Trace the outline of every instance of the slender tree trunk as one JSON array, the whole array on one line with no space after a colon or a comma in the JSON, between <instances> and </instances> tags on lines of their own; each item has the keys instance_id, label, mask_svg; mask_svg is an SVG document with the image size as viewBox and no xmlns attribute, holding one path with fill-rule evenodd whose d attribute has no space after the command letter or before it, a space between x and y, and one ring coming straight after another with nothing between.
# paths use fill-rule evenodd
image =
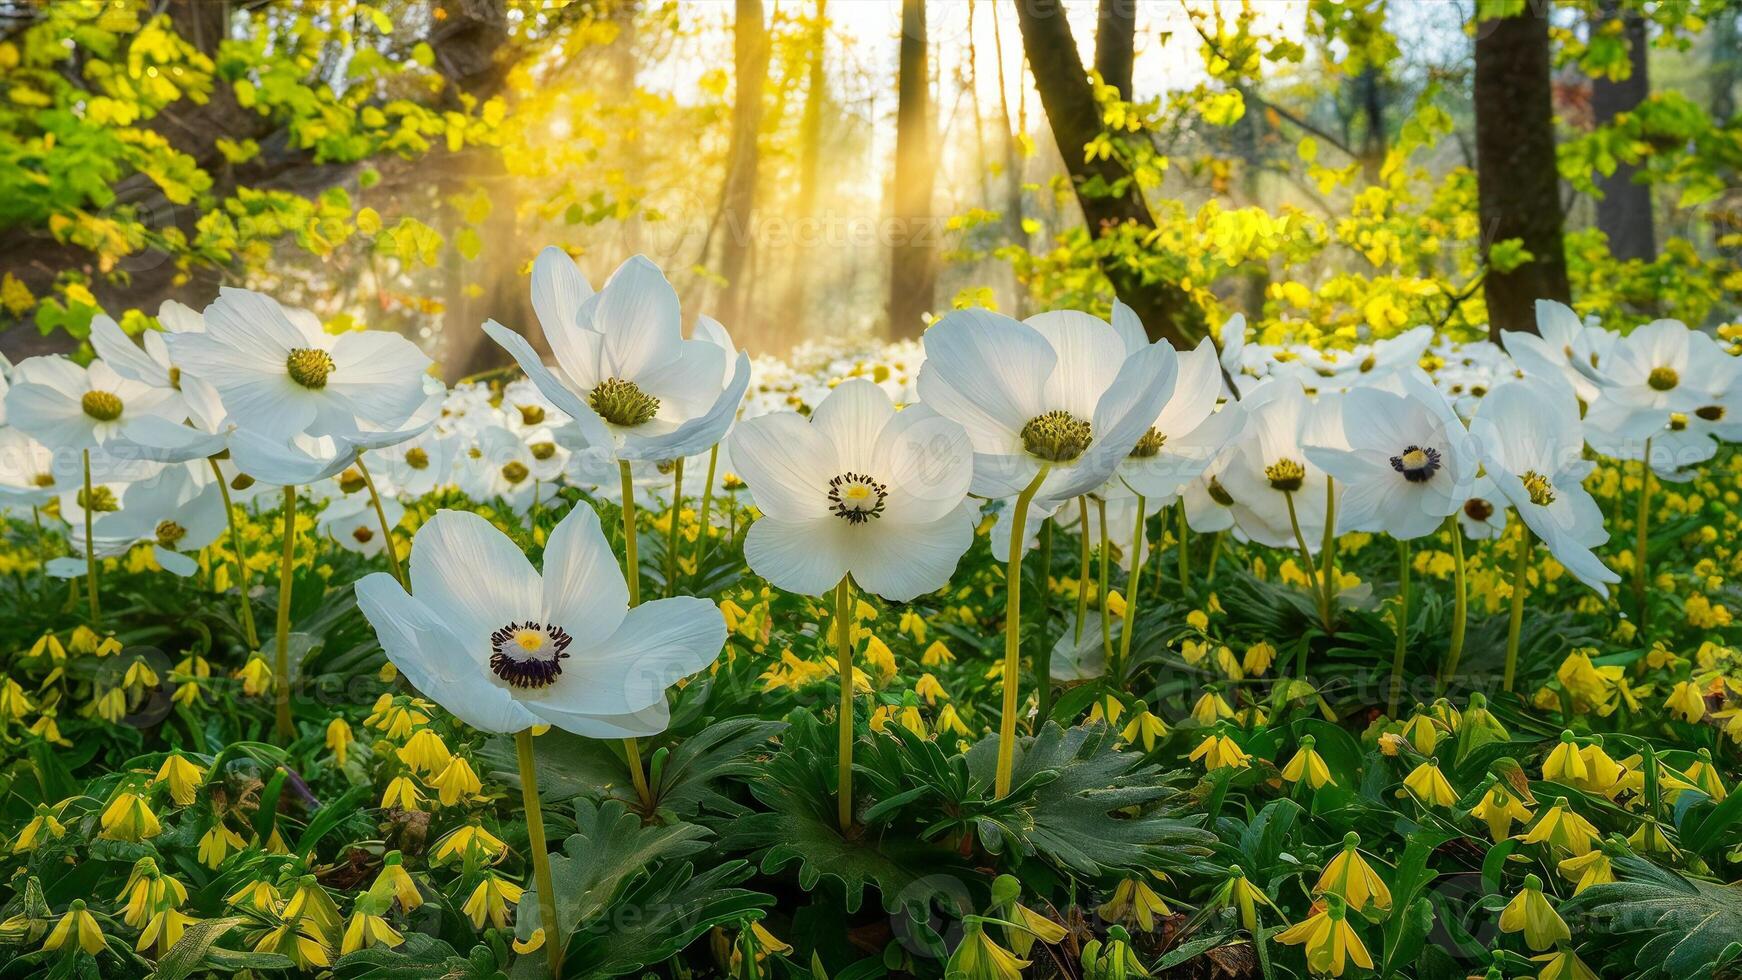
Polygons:
<instances>
[{"instance_id":1,"label":"slender tree trunk","mask_svg":"<svg viewBox=\"0 0 1742 980\"><path fill-rule=\"evenodd\" d=\"M729 329L743 322L748 291L744 277L755 234L754 213L759 164L759 135L763 113L763 96L768 73L770 52L761 0L736 0L734 31L735 92L726 182L722 200L722 248L719 270L727 285L719 316Z\"/></svg>"},{"instance_id":2,"label":"slender tree trunk","mask_svg":"<svg viewBox=\"0 0 1742 980\"><path fill-rule=\"evenodd\" d=\"M1057 0L1025 0L1016 4L1026 55L1057 145L1075 189L1077 200L1092 234L1101 235L1128 223L1143 229L1154 229L1153 217L1129 173L1116 158L1084 160L1084 149L1102 130L1099 112L1067 20ZM1124 260L1102 259L1101 268L1119 298L1129 305L1143 321L1151 339L1166 338L1177 347L1188 345L1190 337L1203 336L1203 314L1178 282L1152 277ZM1084 189L1090 181L1104 187L1123 186L1121 193Z\"/></svg>"},{"instance_id":3,"label":"slender tree trunk","mask_svg":"<svg viewBox=\"0 0 1742 980\"><path fill-rule=\"evenodd\" d=\"M892 189L891 272L887 311L890 333L896 337L912 337L924 331L923 315L932 308L936 283L935 250L932 204L935 170L933 161L925 0L903 0L899 59L896 155Z\"/></svg>"},{"instance_id":4,"label":"slender tree trunk","mask_svg":"<svg viewBox=\"0 0 1742 980\"><path fill-rule=\"evenodd\" d=\"M1262 113L1247 112L1233 125L1233 140L1240 158L1240 196L1242 205L1262 207L1260 135L1264 124ZM1262 311L1271 280L1270 266L1267 261L1247 261L1241 267L1241 288L1243 308L1255 317Z\"/></svg>"},{"instance_id":5,"label":"slender tree trunk","mask_svg":"<svg viewBox=\"0 0 1742 980\"><path fill-rule=\"evenodd\" d=\"M1476 28L1474 96L1476 114L1479 208L1485 257L1497 242L1518 239L1533 258L1506 272L1490 266L1483 281L1492 337L1497 340L1502 330L1536 331L1534 305L1539 298L1567 302L1570 297L1562 236L1563 222L1553 125L1549 23L1545 12L1528 7L1517 16L1479 21Z\"/></svg>"},{"instance_id":6,"label":"slender tree trunk","mask_svg":"<svg viewBox=\"0 0 1742 980\"><path fill-rule=\"evenodd\" d=\"M1737 108L1735 92L1739 72L1742 68L1742 10L1735 6L1730 6L1717 14L1712 21L1712 52L1710 74L1709 113L1717 123L1724 123L1734 115Z\"/></svg>"},{"instance_id":7,"label":"slender tree trunk","mask_svg":"<svg viewBox=\"0 0 1742 980\"><path fill-rule=\"evenodd\" d=\"M1365 126L1360 151L1360 156L1365 179L1371 184L1378 182L1386 152L1387 144L1381 72L1376 68L1367 66L1355 79Z\"/></svg>"},{"instance_id":8,"label":"slender tree trunk","mask_svg":"<svg viewBox=\"0 0 1742 980\"><path fill-rule=\"evenodd\" d=\"M1114 86L1119 91L1121 100L1132 100L1136 0L1100 0L1095 41L1095 67L1105 84Z\"/></svg>"},{"instance_id":9,"label":"slender tree trunk","mask_svg":"<svg viewBox=\"0 0 1742 980\"><path fill-rule=\"evenodd\" d=\"M798 339L791 325L806 322L810 258L817 243L809 239L820 227L816 211L821 143L822 116L827 94L825 52L828 23L827 0L816 0L808 69L806 98L800 121L800 152L798 182L792 217L796 225L792 243L799 259L791 271L790 285L785 303L787 315L777 318L779 335L772 339L779 349Z\"/></svg>"},{"instance_id":10,"label":"slender tree trunk","mask_svg":"<svg viewBox=\"0 0 1742 980\"><path fill-rule=\"evenodd\" d=\"M1010 241L1026 252L1032 243L1025 224L1025 207L1023 193L1024 160L1016 139L1024 121L1012 116L1004 67L1005 63L1000 23L1001 11L994 5L992 12L996 62L998 66L998 91L1000 115L1002 122L1002 150L1004 170L1004 220ZM1013 312L1018 318L1027 317L1029 310L1028 289L1011 265Z\"/></svg>"},{"instance_id":11,"label":"slender tree trunk","mask_svg":"<svg viewBox=\"0 0 1742 980\"><path fill-rule=\"evenodd\" d=\"M1597 201L1597 224L1609 240L1611 252L1617 259L1638 259L1650 261L1656 257L1651 192L1650 186L1633 182L1638 166L1621 162L1610 176L1597 178L1602 197ZM1623 35L1629 46L1631 71L1628 77L1614 82L1605 75L1592 80L1592 108L1595 124L1600 127L1613 123L1618 116L1634 111L1649 94L1648 57L1646 25L1638 11L1618 12L1616 0L1604 0L1592 25L1593 32L1619 17Z\"/></svg>"}]
</instances>

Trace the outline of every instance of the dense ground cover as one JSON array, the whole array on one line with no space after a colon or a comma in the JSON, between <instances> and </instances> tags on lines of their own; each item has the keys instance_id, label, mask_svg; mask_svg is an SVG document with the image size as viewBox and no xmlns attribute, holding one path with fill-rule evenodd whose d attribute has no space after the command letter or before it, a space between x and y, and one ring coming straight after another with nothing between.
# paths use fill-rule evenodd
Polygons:
<instances>
[{"instance_id":1,"label":"dense ground cover","mask_svg":"<svg viewBox=\"0 0 1742 980\"><path fill-rule=\"evenodd\" d=\"M7 976L327 972L347 977L611 975L871 976L1700 975L1731 971L1742 929L1742 805L1731 795L1742 724L1734 604L1739 456L1730 449L1736 338L1657 323L1623 337L1544 305L1540 338L1454 345L1425 330L1344 350L1258 346L1237 320L1195 352L1177 354L1082 313L1018 322L968 310L934 324L921 344L797 351L789 363L749 362L709 320L682 342L657 275L628 264L596 297L547 253L533 295L560 370L497 329L534 378L490 377L447 389L424 378L421 357L366 331L331 335L262 297L232 291L203 315L168 307L143 345L98 321L95 366L34 360L7 370L3 640L0 972ZM288 355L225 355L280 330ZM998 402L1027 390L1045 412Z\"/></svg>"}]
</instances>

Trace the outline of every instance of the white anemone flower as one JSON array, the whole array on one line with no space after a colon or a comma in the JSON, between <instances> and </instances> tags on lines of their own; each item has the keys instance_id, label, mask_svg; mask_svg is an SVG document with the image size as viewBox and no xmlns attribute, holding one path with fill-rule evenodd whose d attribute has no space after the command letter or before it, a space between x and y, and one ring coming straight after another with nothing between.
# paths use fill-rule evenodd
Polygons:
<instances>
[{"instance_id":1,"label":"white anemone flower","mask_svg":"<svg viewBox=\"0 0 1742 980\"><path fill-rule=\"evenodd\" d=\"M1307 459L1330 475L1342 489L1337 512L1338 531L1384 532L1398 539L1412 539L1434 532L1467 501L1479 465L1465 429L1449 402L1419 370L1400 374L1402 395L1376 387L1355 387L1342 396L1341 429L1347 447L1306 446Z\"/></svg>"},{"instance_id":2,"label":"white anemone flower","mask_svg":"<svg viewBox=\"0 0 1742 980\"><path fill-rule=\"evenodd\" d=\"M185 416L185 405L175 390L127 378L99 358L86 368L58 355L28 358L17 366L6 400L8 423L55 450L84 450L114 444L117 448L160 437L159 428L177 429ZM191 429L186 431L189 440L197 436Z\"/></svg>"},{"instance_id":3,"label":"white anemone flower","mask_svg":"<svg viewBox=\"0 0 1742 980\"><path fill-rule=\"evenodd\" d=\"M317 523L318 530L344 549L371 558L383 551L385 540L381 532L381 521L366 494L334 501L322 512ZM390 528L396 528L404 516L404 506L392 497L383 497L381 501L385 521Z\"/></svg>"},{"instance_id":4,"label":"white anemone flower","mask_svg":"<svg viewBox=\"0 0 1742 980\"><path fill-rule=\"evenodd\" d=\"M478 434L477 447L481 454L473 470L483 499L500 497L515 513L525 513L539 493L539 483L545 482L544 498L552 496L548 483L552 472L536 457L532 448L522 437L502 426L490 426Z\"/></svg>"},{"instance_id":5,"label":"white anemone flower","mask_svg":"<svg viewBox=\"0 0 1742 980\"><path fill-rule=\"evenodd\" d=\"M38 507L47 503L68 487L63 485L64 468L56 468L55 452L16 428L0 426L0 504Z\"/></svg>"},{"instance_id":6,"label":"white anemone flower","mask_svg":"<svg viewBox=\"0 0 1742 980\"><path fill-rule=\"evenodd\" d=\"M627 585L591 508L577 505L549 534L542 576L507 536L477 514L442 510L423 525L413 541L409 573L415 598L388 573L369 574L355 585L360 608L374 627L387 656L416 688L472 727L491 733L518 733L542 723L592 738L646 737L664 730L670 720L665 690L680 679L707 668L718 656L727 638L724 617L712 601L694 597L665 598L629 608Z\"/></svg>"},{"instance_id":7,"label":"white anemone flower","mask_svg":"<svg viewBox=\"0 0 1742 980\"><path fill-rule=\"evenodd\" d=\"M1117 468L1117 475L1133 491L1156 503L1164 503L1177 496L1185 485L1198 478L1232 441L1236 440L1246 423L1245 409L1233 400L1217 408L1224 385L1214 345L1207 337L1196 348L1178 356L1178 376L1170 396L1162 410Z\"/></svg>"},{"instance_id":8,"label":"white anemone flower","mask_svg":"<svg viewBox=\"0 0 1742 980\"><path fill-rule=\"evenodd\" d=\"M1516 364L1528 377L1560 377L1572 386L1580 402L1589 405L1599 400L1600 388L1588 375L1605 365L1604 357L1612 346L1615 335L1600 328L1588 327L1569 306L1553 301L1538 300L1535 307L1538 332L1503 331L1500 339Z\"/></svg>"},{"instance_id":9,"label":"white anemone flower","mask_svg":"<svg viewBox=\"0 0 1742 980\"><path fill-rule=\"evenodd\" d=\"M1269 547L1292 549L1298 545L1289 512L1291 502L1309 553L1319 546L1326 518L1327 476L1306 454L1305 444L1314 432L1328 438L1332 427L1318 416L1320 407L1310 402L1298 380L1278 377L1258 384L1242 402L1250 418L1236 451L1218 480L1232 500L1230 506L1241 530L1251 539Z\"/></svg>"},{"instance_id":10,"label":"white anemone flower","mask_svg":"<svg viewBox=\"0 0 1742 980\"><path fill-rule=\"evenodd\" d=\"M1477 477L1457 515L1458 523L1465 537L1474 540L1487 540L1499 538L1507 525L1507 501L1494 483L1492 478L1484 473Z\"/></svg>"},{"instance_id":11,"label":"white anemone flower","mask_svg":"<svg viewBox=\"0 0 1742 980\"><path fill-rule=\"evenodd\" d=\"M1175 351L1166 343L1146 344L1126 330L1077 311L1054 311L1019 321L982 309L967 309L947 314L923 334L926 357L917 384L922 401L937 413L958 422L967 432L974 448L973 494L1000 499L1021 493L1046 466L1048 474L1034 496L1041 501L1061 500L1093 491L1106 482L1161 413L1173 391L1178 366Z\"/></svg>"},{"instance_id":12,"label":"white anemone flower","mask_svg":"<svg viewBox=\"0 0 1742 980\"><path fill-rule=\"evenodd\" d=\"M819 596L836 587L848 573L861 588L896 602L943 588L973 539L973 510L965 500L975 468L972 444L962 426L919 405L897 412L885 391L866 379L848 379L818 405L808 420L794 413L774 413L740 423L729 442L733 464L763 515L749 530L744 549L750 568L781 590Z\"/></svg>"},{"instance_id":13,"label":"white anemone flower","mask_svg":"<svg viewBox=\"0 0 1742 980\"><path fill-rule=\"evenodd\" d=\"M1570 389L1561 384L1530 379L1503 384L1483 398L1470 429L1477 442L1487 474L1524 523L1574 577L1606 596L1606 585L1620 580L1591 550L1609 540L1601 510L1581 483L1595 465L1583 457L1584 442L1578 419L1577 406Z\"/></svg>"},{"instance_id":14,"label":"white anemone flower","mask_svg":"<svg viewBox=\"0 0 1742 980\"><path fill-rule=\"evenodd\" d=\"M443 435L431 429L405 442L380 450L378 454L387 460L386 479L402 493L412 498L421 497L451 484L456 437Z\"/></svg>"},{"instance_id":15,"label":"white anemone flower","mask_svg":"<svg viewBox=\"0 0 1742 980\"><path fill-rule=\"evenodd\" d=\"M1415 369L1434 337L1434 328L1425 325L1416 327L1395 336L1358 346L1336 361L1327 377L1326 387L1358 387L1387 382L1394 374Z\"/></svg>"},{"instance_id":16,"label":"white anemone flower","mask_svg":"<svg viewBox=\"0 0 1742 980\"><path fill-rule=\"evenodd\" d=\"M135 482L124 489L118 511L104 514L95 522L94 532L99 541L125 542L124 549L138 543L150 544L159 567L179 577L189 577L200 568L196 559L190 556L216 541L227 525L221 490L205 470L205 463L174 465L166 468L159 477Z\"/></svg>"},{"instance_id":17,"label":"white anemone flower","mask_svg":"<svg viewBox=\"0 0 1742 980\"><path fill-rule=\"evenodd\" d=\"M624 262L595 294L571 259L559 249L546 248L533 264L533 305L563 376L553 373L524 338L492 320L483 325L487 334L506 349L549 401L574 421L564 429L573 449L616 460L665 460L691 456L716 444L729 429L750 382L750 357L741 352L730 370L730 383L721 385L728 372L726 351L707 339L683 339L678 297L664 275L650 260L638 255Z\"/></svg>"},{"instance_id":18,"label":"white anemone flower","mask_svg":"<svg viewBox=\"0 0 1742 980\"><path fill-rule=\"evenodd\" d=\"M1181 499L1185 508L1188 527L1196 533L1215 533L1235 528L1234 500L1220 479L1236 452L1226 448L1206 469L1199 477L1182 488Z\"/></svg>"},{"instance_id":19,"label":"white anemone flower","mask_svg":"<svg viewBox=\"0 0 1742 980\"><path fill-rule=\"evenodd\" d=\"M1696 466L1716 456L1719 443L1742 442L1742 363L1729 356L1709 358L1696 369L1690 385L1700 393L1698 406L1691 411L1671 413L1666 427L1651 437L1650 463L1659 477L1678 482L1692 480ZM1587 439L1592 438L1587 425Z\"/></svg>"},{"instance_id":20,"label":"white anemone flower","mask_svg":"<svg viewBox=\"0 0 1742 980\"><path fill-rule=\"evenodd\" d=\"M428 399L423 381L431 361L414 343L391 331L363 330L334 335L326 332L312 314L283 307L267 295L228 287L204 313L205 331L166 334L171 355L184 371L211 384L218 391L230 425L257 432L282 444L297 435L350 437L363 428L394 430L417 411Z\"/></svg>"},{"instance_id":21,"label":"white anemone flower","mask_svg":"<svg viewBox=\"0 0 1742 980\"><path fill-rule=\"evenodd\" d=\"M1727 357L1708 334L1692 331L1679 321L1664 319L1642 325L1618 340L1601 368L1585 372L1602 390L1591 412L1602 413L1601 420L1614 429L1610 440L1620 443L1615 454L1632 460L1643 457L1642 441L1666 427L1672 414L1693 412L1702 402L1702 375Z\"/></svg>"},{"instance_id":22,"label":"white anemone flower","mask_svg":"<svg viewBox=\"0 0 1742 980\"><path fill-rule=\"evenodd\" d=\"M277 440L256 429L233 429L227 441L234 467L259 483L274 486L308 486L312 489L354 464L357 457L357 449L346 441L327 436L295 435L288 441Z\"/></svg>"}]
</instances>

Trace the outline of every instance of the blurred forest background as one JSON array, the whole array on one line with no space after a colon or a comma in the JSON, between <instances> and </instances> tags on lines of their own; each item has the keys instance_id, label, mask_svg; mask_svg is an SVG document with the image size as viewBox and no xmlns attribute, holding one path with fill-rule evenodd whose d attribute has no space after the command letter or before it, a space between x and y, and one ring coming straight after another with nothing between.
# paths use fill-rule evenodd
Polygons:
<instances>
[{"instance_id":1,"label":"blurred forest background","mask_svg":"<svg viewBox=\"0 0 1742 980\"><path fill-rule=\"evenodd\" d=\"M317 311L333 330L363 322L416 337L456 379L505 360L478 328L487 316L530 331L527 269L539 247L555 243L575 253L596 285L628 254L648 253L678 285L687 315L711 313L752 351L780 354L799 341L913 336L952 305L985 304L1016 315L1062 305L1105 311L1115 293L1139 311L1153 335L1188 344L1238 310L1267 338L1349 344L1427 323L1464 336L1529 325L1534 298L1562 298L1623 327L1663 315L1711 326L1742 310L1742 0L1254 0L707 0L279 0L0 0L0 349L9 357L77 348L99 310L143 330L166 298L202 308L222 285L247 285Z\"/></svg>"}]
</instances>

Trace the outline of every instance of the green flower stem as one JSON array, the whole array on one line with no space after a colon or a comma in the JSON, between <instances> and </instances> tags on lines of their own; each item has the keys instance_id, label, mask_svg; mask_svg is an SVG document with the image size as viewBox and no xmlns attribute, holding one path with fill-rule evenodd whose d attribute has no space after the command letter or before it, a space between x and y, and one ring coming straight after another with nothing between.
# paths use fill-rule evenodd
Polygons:
<instances>
[{"instance_id":1,"label":"green flower stem","mask_svg":"<svg viewBox=\"0 0 1742 980\"><path fill-rule=\"evenodd\" d=\"M698 514L698 538L696 550L696 559L697 573L700 573L702 554L709 542L710 530L709 520L711 509L713 490L715 483L719 447L717 443L710 450L706 479Z\"/></svg>"},{"instance_id":2,"label":"green flower stem","mask_svg":"<svg viewBox=\"0 0 1742 980\"><path fill-rule=\"evenodd\" d=\"M1176 527L1179 579L1183 591L1189 592L1191 588L1191 577L1190 573L1188 527L1184 499L1182 495L1177 504ZM1144 499L1139 495L1140 502Z\"/></svg>"},{"instance_id":3,"label":"green flower stem","mask_svg":"<svg viewBox=\"0 0 1742 980\"><path fill-rule=\"evenodd\" d=\"M678 547L681 518L684 465L684 459L675 460L673 472L674 483L673 498L670 509L667 548L667 569L665 594L669 596L674 594L678 568Z\"/></svg>"},{"instance_id":4,"label":"green flower stem","mask_svg":"<svg viewBox=\"0 0 1742 980\"><path fill-rule=\"evenodd\" d=\"M1337 537L1335 532L1336 514L1334 481L1328 476L1326 482L1326 497L1325 524L1321 545L1321 566L1319 580L1324 594L1325 626L1328 632L1331 628L1333 615L1336 609L1336 565Z\"/></svg>"},{"instance_id":5,"label":"green flower stem","mask_svg":"<svg viewBox=\"0 0 1742 980\"><path fill-rule=\"evenodd\" d=\"M1320 613L1321 623L1329 631L1329 612L1324 599L1324 592L1317 577L1318 573L1299 522L1292 491L1283 491L1292 528L1310 586Z\"/></svg>"},{"instance_id":6,"label":"green flower stem","mask_svg":"<svg viewBox=\"0 0 1742 980\"><path fill-rule=\"evenodd\" d=\"M359 450L356 457L356 465L360 474L363 478L384 539L384 551L387 556L392 574L409 594L411 588L408 578L397 554L397 548L392 532L392 527L387 519L381 499L375 484L363 460L363 452Z\"/></svg>"},{"instance_id":7,"label":"green flower stem","mask_svg":"<svg viewBox=\"0 0 1742 980\"><path fill-rule=\"evenodd\" d=\"M1021 571L1027 514L1030 503L1050 471L1050 464L1042 464L1033 481L1018 494L1012 518L1009 558L1006 573L1005 660L1003 674L1003 691L994 797L1002 798L1010 792L1013 768L1020 678L1021 596ZM1086 499L1081 497L1085 548L1087 539ZM1041 683L1050 683L1046 677Z\"/></svg>"},{"instance_id":8,"label":"green flower stem","mask_svg":"<svg viewBox=\"0 0 1742 980\"><path fill-rule=\"evenodd\" d=\"M1512 579L1512 592L1503 683L1503 689L1508 692L1513 691L1525 598L1528 588L1528 573L1533 542L1533 537L1529 528L1520 520L1521 531Z\"/></svg>"},{"instance_id":9,"label":"green flower stem","mask_svg":"<svg viewBox=\"0 0 1742 980\"><path fill-rule=\"evenodd\" d=\"M1206 577L1206 584L1213 583L1223 543L1224 532L1218 531L1212 535L1212 539Z\"/></svg>"},{"instance_id":10,"label":"green flower stem","mask_svg":"<svg viewBox=\"0 0 1742 980\"><path fill-rule=\"evenodd\" d=\"M626 460L620 460L621 513L625 540L625 577L628 590L630 607L638 606L640 599L640 569L638 557L638 541L633 480L630 463Z\"/></svg>"},{"instance_id":11,"label":"green flower stem","mask_svg":"<svg viewBox=\"0 0 1742 980\"><path fill-rule=\"evenodd\" d=\"M1403 669L1407 648L1410 596L1410 549L1407 541L1397 540L1397 547L1399 562L1399 603L1395 625L1396 639L1387 714L1394 719L1397 715L1403 683Z\"/></svg>"},{"instance_id":12,"label":"green flower stem","mask_svg":"<svg viewBox=\"0 0 1742 980\"><path fill-rule=\"evenodd\" d=\"M625 538L625 574L630 608L640 605L640 574L636 512L631 464L626 460L620 460L621 513ZM642 766L637 739L631 737L623 740L627 763L635 790L644 810L652 812L652 795Z\"/></svg>"},{"instance_id":13,"label":"green flower stem","mask_svg":"<svg viewBox=\"0 0 1742 980\"><path fill-rule=\"evenodd\" d=\"M562 976L563 943L557 921L552 876L540 803L534 756L532 729L528 728L515 734L517 755L529 841L528 846L532 861L548 968L552 979Z\"/></svg>"},{"instance_id":14,"label":"green flower stem","mask_svg":"<svg viewBox=\"0 0 1742 980\"><path fill-rule=\"evenodd\" d=\"M290 703L289 652L290 613L293 590L293 573L295 546L296 510L296 489L294 485L286 485L283 489L282 543L276 623L274 671L275 713L275 731L282 745L288 744L294 736Z\"/></svg>"},{"instance_id":15,"label":"green flower stem","mask_svg":"<svg viewBox=\"0 0 1742 980\"><path fill-rule=\"evenodd\" d=\"M1111 662L1113 653L1110 630L1111 622L1108 605L1109 591L1110 539L1108 535L1105 500L1098 498L1096 502L1098 517L1100 545L1099 549L1098 598L1100 609L1100 624L1102 633L1104 662Z\"/></svg>"},{"instance_id":16,"label":"green flower stem","mask_svg":"<svg viewBox=\"0 0 1742 980\"><path fill-rule=\"evenodd\" d=\"M853 750L854 744L853 637L853 607L850 576L844 576L834 590L834 614L837 644L837 664L840 680L837 811L840 828L845 834L853 825Z\"/></svg>"},{"instance_id":17,"label":"green flower stem","mask_svg":"<svg viewBox=\"0 0 1742 980\"><path fill-rule=\"evenodd\" d=\"M95 501L89 448L83 451L83 477L84 497L82 504L85 535L85 554L87 570L87 587L92 630L101 631L101 618L98 577L98 566L94 555L93 516Z\"/></svg>"},{"instance_id":18,"label":"green flower stem","mask_svg":"<svg viewBox=\"0 0 1742 980\"><path fill-rule=\"evenodd\" d=\"M1039 537L1039 587L1041 608L1039 619L1038 642L1033 661L1037 682L1038 716L1044 718L1048 715L1051 705L1052 686L1050 682L1050 666L1052 651L1048 628L1050 619L1050 570L1052 562L1053 522L1049 516L1043 519Z\"/></svg>"},{"instance_id":19,"label":"green flower stem","mask_svg":"<svg viewBox=\"0 0 1742 980\"><path fill-rule=\"evenodd\" d=\"M215 457L208 460L220 490L229 527L234 560L233 566L239 592L241 617L250 652L258 651L260 646L249 594L249 575L243 538L235 513L228 484Z\"/></svg>"},{"instance_id":20,"label":"green flower stem","mask_svg":"<svg viewBox=\"0 0 1742 980\"><path fill-rule=\"evenodd\" d=\"M1647 610L1646 591L1648 579L1648 560L1647 556L1650 508L1654 475L1651 465L1651 452L1652 442L1649 438L1645 441L1641 483L1636 510L1636 538L1634 560L1633 591L1637 609L1639 629L1644 630L1647 625Z\"/></svg>"},{"instance_id":21,"label":"green flower stem","mask_svg":"<svg viewBox=\"0 0 1742 980\"><path fill-rule=\"evenodd\" d=\"M1138 604L1136 583L1140 582L1143 569L1145 520L1145 498L1141 495L1136 495L1137 512L1132 535L1132 567L1128 578L1130 594L1126 596L1119 656L1116 670L1112 672L1114 677L1123 678L1128 669L1136 609Z\"/></svg>"},{"instance_id":22,"label":"green flower stem","mask_svg":"<svg viewBox=\"0 0 1742 980\"><path fill-rule=\"evenodd\" d=\"M1463 535L1455 515L1448 516L1446 525L1451 538L1454 561L1454 609L1449 649L1439 680L1438 687L1442 692L1451 681L1458 668L1464 646L1467 623L1467 600L1466 568Z\"/></svg>"},{"instance_id":23,"label":"green flower stem","mask_svg":"<svg viewBox=\"0 0 1742 980\"><path fill-rule=\"evenodd\" d=\"M1073 638L1073 643L1080 643L1087 607L1087 585L1089 574L1090 560L1089 525L1087 495L1078 497L1079 512L1080 552L1076 617ZM1026 517L1025 513L1020 517L1025 521Z\"/></svg>"}]
</instances>

